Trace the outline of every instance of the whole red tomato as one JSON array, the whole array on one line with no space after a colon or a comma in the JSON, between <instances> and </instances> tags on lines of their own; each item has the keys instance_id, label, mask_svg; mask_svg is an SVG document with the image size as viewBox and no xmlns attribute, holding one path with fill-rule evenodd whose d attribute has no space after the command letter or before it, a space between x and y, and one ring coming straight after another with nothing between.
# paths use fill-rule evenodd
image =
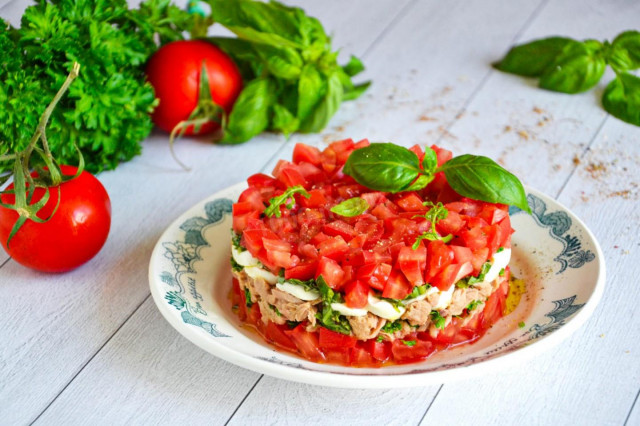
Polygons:
<instances>
[{"instance_id":1,"label":"whole red tomato","mask_svg":"<svg viewBox=\"0 0 640 426\"><path fill-rule=\"evenodd\" d=\"M11 230L18 218L17 212L0 206L0 239L5 250L14 260L27 267L46 272L64 272L80 266L95 256L105 243L109 232L111 220L111 206L109 197L103 185L90 173L84 171L77 177L60 185L60 201L58 209L50 220L44 223L36 223L28 219L13 237L7 247L7 241ZM36 215L44 220L50 216L58 200L58 188L49 188L50 197L46 205ZM74 175L77 169L71 166L60 166L64 175ZM44 194L44 189L36 188L32 203L36 203ZM4 203L13 203L15 199L13 194L3 194L1 198Z\"/></svg>"},{"instance_id":2,"label":"whole red tomato","mask_svg":"<svg viewBox=\"0 0 640 426\"><path fill-rule=\"evenodd\" d=\"M169 132L181 121L187 120L198 104L201 71L203 62L206 66L211 96L214 102L229 113L242 88L242 78L234 62L224 53L220 49L208 42L200 40L187 40L173 42L163 46L152 56L147 65L146 72L148 80L154 88L156 96L159 100L159 104L152 115L153 122L162 129ZM202 134L212 131L220 126L212 121L202 126L197 134ZM192 125L184 134L194 134Z\"/></svg>"}]
</instances>

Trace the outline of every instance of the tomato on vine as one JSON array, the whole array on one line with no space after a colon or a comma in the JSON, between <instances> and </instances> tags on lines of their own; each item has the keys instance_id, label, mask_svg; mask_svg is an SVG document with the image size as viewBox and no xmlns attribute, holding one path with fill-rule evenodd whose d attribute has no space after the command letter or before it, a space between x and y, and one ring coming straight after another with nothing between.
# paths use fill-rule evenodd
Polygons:
<instances>
[{"instance_id":1,"label":"tomato on vine","mask_svg":"<svg viewBox=\"0 0 640 426\"><path fill-rule=\"evenodd\" d=\"M12 178L13 182L0 193L0 240L3 247L14 260L27 267L46 272L64 272L80 266L96 255L105 243L109 232L111 220L111 206L108 194L100 182L92 175L84 170L84 162L79 151L79 167L57 164L49 150L46 135L46 126L51 113L78 73L80 66L76 63L66 80L43 114L34 135L25 150L0 156L0 161L13 161L13 172L0 177L0 186ZM30 162L32 153L38 154L41 161ZM40 141L43 148L37 146Z\"/></svg>"}]
</instances>

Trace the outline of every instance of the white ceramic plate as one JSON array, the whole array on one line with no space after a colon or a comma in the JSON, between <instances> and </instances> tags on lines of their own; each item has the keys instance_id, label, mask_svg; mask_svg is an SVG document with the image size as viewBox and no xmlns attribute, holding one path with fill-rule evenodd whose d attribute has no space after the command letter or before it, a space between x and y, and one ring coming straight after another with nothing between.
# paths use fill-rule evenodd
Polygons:
<instances>
[{"instance_id":1,"label":"white ceramic plate","mask_svg":"<svg viewBox=\"0 0 640 426\"><path fill-rule=\"evenodd\" d=\"M527 189L529 203L533 211L532 216L512 207L513 246L511 266L513 274L526 281L528 289L516 311L502 319L478 342L441 352L420 363L376 368L357 368L313 363L290 354L278 351L262 340L260 336L242 327L232 310L229 296L231 288L230 249L231 206L246 185L239 184L214 194L191 208L169 226L156 245L150 262L149 275L151 294L161 313L175 329L199 347L227 361L255 371L283 379L334 387L379 388L421 386L459 379L504 368L505 363L520 362L558 343L579 327L590 316L601 297L605 282L604 258L597 242L586 226L567 209L552 199L531 189ZM524 329L517 325L524 321Z\"/></svg>"}]
</instances>

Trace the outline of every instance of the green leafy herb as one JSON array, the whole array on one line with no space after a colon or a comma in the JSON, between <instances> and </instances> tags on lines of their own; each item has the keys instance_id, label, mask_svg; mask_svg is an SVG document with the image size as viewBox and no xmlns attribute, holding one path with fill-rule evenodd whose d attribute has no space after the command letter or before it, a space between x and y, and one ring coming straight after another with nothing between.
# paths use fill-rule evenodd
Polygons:
<instances>
[{"instance_id":1,"label":"green leafy herb","mask_svg":"<svg viewBox=\"0 0 640 426\"><path fill-rule=\"evenodd\" d=\"M522 329L523 328L525 328L525 322L522 321L518 323L518 327Z\"/></svg>"},{"instance_id":2,"label":"green leafy herb","mask_svg":"<svg viewBox=\"0 0 640 426\"><path fill-rule=\"evenodd\" d=\"M425 285L419 286L414 287L412 291L403 301L410 300L415 298L425 293L431 286L432 285L426 284Z\"/></svg>"},{"instance_id":3,"label":"green leafy herb","mask_svg":"<svg viewBox=\"0 0 640 426\"><path fill-rule=\"evenodd\" d=\"M516 177L489 158L467 154L451 159L438 168L429 148L421 165L416 154L406 148L389 143L374 143L367 147L353 151L347 160L343 172L352 177L360 184L374 190L389 192L397 192L424 188L432 180L435 173L443 171L449 183L455 191L466 197L483 201L513 205L530 213L524 189L521 183Z\"/></svg>"},{"instance_id":4,"label":"green leafy herb","mask_svg":"<svg viewBox=\"0 0 640 426\"><path fill-rule=\"evenodd\" d=\"M300 194L306 198L310 198L310 194L301 186L299 185L291 187L287 188L284 193L278 196L271 198L269 202L269 206L264 210L264 214L269 217L274 216L281 217L280 206L284 205L288 209L292 209L295 204L294 194Z\"/></svg>"},{"instance_id":5,"label":"green leafy herb","mask_svg":"<svg viewBox=\"0 0 640 426\"><path fill-rule=\"evenodd\" d=\"M524 188L518 178L512 174L488 157L466 154L453 158L444 164L436 170L444 172L450 186L459 194L470 198L488 202L506 204L515 206L526 212L531 213Z\"/></svg>"},{"instance_id":6,"label":"green leafy herb","mask_svg":"<svg viewBox=\"0 0 640 426\"><path fill-rule=\"evenodd\" d=\"M363 93L370 83L354 84L351 78L364 70L362 62L354 56L344 67L337 64L337 53L331 48L331 40L318 20L305 14L302 9L283 5L275 1L267 3L250 0L207 0L211 8L211 20L225 27L235 34L237 38L217 37L209 39L231 56L240 69L247 84L240 95L224 127L223 143L241 143L265 130L280 131L286 134L294 132L319 132L326 126L343 101L355 99ZM254 85L255 81L262 81L259 88Z\"/></svg>"},{"instance_id":7,"label":"green leafy herb","mask_svg":"<svg viewBox=\"0 0 640 426\"><path fill-rule=\"evenodd\" d=\"M417 343L416 340L401 340L402 343L409 347L412 347Z\"/></svg>"},{"instance_id":8,"label":"green leafy herb","mask_svg":"<svg viewBox=\"0 0 640 426\"><path fill-rule=\"evenodd\" d=\"M275 312L277 316L281 317L282 315L280 311L279 311L277 307L271 304L269 304L270 309L271 309Z\"/></svg>"},{"instance_id":9,"label":"green leafy herb","mask_svg":"<svg viewBox=\"0 0 640 426\"><path fill-rule=\"evenodd\" d=\"M353 151L346 161L343 172L352 177L359 183L373 190L388 192L398 192L406 190L418 176L422 172L417 155L405 148L391 143L374 143L367 147Z\"/></svg>"},{"instance_id":10,"label":"green leafy herb","mask_svg":"<svg viewBox=\"0 0 640 426\"><path fill-rule=\"evenodd\" d=\"M631 74L621 73L609 83L603 95L602 102L605 110L614 116L624 121L635 125L640 126L640 78Z\"/></svg>"},{"instance_id":11,"label":"green leafy herb","mask_svg":"<svg viewBox=\"0 0 640 426\"><path fill-rule=\"evenodd\" d=\"M288 329L293 329L297 327L300 323L301 322L293 321L286 321L286 322Z\"/></svg>"},{"instance_id":12,"label":"green leafy herb","mask_svg":"<svg viewBox=\"0 0 640 426\"><path fill-rule=\"evenodd\" d=\"M380 329L386 333L391 334L402 330L402 322L400 321L396 321L392 322L388 322Z\"/></svg>"},{"instance_id":13,"label":"green leafy herb","mask_svg":"<svg viewBox=\"0 0 640 426\"><path fill-rule=\"evenodd\" d=\"M384 337L381 335L380 335L376 338L376 342L380 343L384 341Z\"/></svg>"},{"instance_id":14,"label":"green leafy herb","mask_svg":"<svg viewBox=\"0 0 640 426\"><path fill-rule=\"evenodd\" d=\"M505 248L503 247L499 247L496 251L496 253L499 253L505 250Z\"/></svg>"},{"instance_id":15,"label":"green leafy herb","mask_svg":"<svg viewBox=\"0 0 640 426\"><path fill-rule=\"evenodd\" d=\"M480 271L477 276L473 276L461 279L456 283L456 287L461 288L467 288L471 286L484 281L486 275L491 268L492 265L491 262L485 262L482 266Z\"/></svg>"},{"instance_id":16,"label":"green leafy herb","mask_svg":"<svg viewBox=\"0 0 640 426\"><path fill-rule=\"evenodd\" d=\"M353 217L358 216L364 213L369 207L367 201L362 198L358 197L354 197L346 200L332 207L330 211L336 214L346 217Z\"/></svg>"},{"instance_id":17,"label":"green leafy herb","mask_svg":"<svg viewBox=\"0 0 640 426\"><path fill-rule=\"evenodd\" d=\"M448 215L448 211L440 201L435 205L431 202L423 202L424 205L431 208L423 215L417 215L413 218L422 217L429 221L431 225L431 229L418 236L412 247L413 250L417 250L420 245L420 242L425 239L430 241L441 240L447 244L454 236L450 234L444 237L440 236L436 229L437 222L443 219L446 219Z\"/></svg>"},{"instance_id":18,"label":"green leafy herb","mask_svg":"<svg viewBox=\"0 0 640 426\"><path fill-rule=\"evenodd\" d=\"M162 43L181 39L183 30L189 30L193 24L191 16L166 0L146 0L138 9L130 10L124 0L108 0L49 1L39 0L24 11L20 28L13 28L0 19L0 124L0 140L9 152L17 152L27 146L44 108L42 99L51 99L64 80L73 62L79 62L83 71L50 117L50 132L48 142L54 158L61 164L75 164L77 160L76 146L80 149L89 172L111 169L141 152L140 142L147 137L153 126L149 114L156 104L152 87L145 79L144 67L148 57L157 49L156 38ZM5 165L0 165L0 172L8 170Z\"/></svg>"},{"instance_id":19,"label":"green leafy herb","mask_svg":"<svg viewBox=\"0 0 640 426\"><path fill-rule=\"evenodd\" d=\"M248 288L246 287L245 286L244 293L245 293L246 307L251 308L253 305L250 292Z\"/></svg>"},{"instance_id":20,"label":"green leafy herb","mask_svg":"<svg viewBox=\"0 0 640 426\"><path fill-rule=\"evenodd\" d=\"M346 317L333 310L331 307L331 303L342 303L342 298L339 293L335 293L326 283L323 277L319 276L316 281L322 298L322 311L316 312L316 317L321 323L326 328L348 336L351 332L351 327Z\"/></svg>"},{"instance_id":21,"label":"green leafy herb","mask_svg":"<svg viewBox=\"0 0 640 426\"><path fill-rule=\"evenodd\" d=\"M436 328L440 329L444 329L446 321L444 317L440 314L440 312L436 310L432 310L430 314L431 319Z\"/></svg>"},{"instance_id":22,"label":"green leafy herb","mask_svg":"<svg viewBox=\"0 0 640 426\"><path fill-rule=\"evenodd\" d=\"M608 64L616 72L616 78L609 83L602 97L602 104L606 111L623 121L640 126L640 78L626 72L640 68L640 31L627 31L618 35L612 42L592 40L577 41L569 38L553 37L534 41L512 48L502 60L494 65L499 70L520 75L539 78L540 87L550 90L572 94L589 90L599 82Z\"/></svg>"},{"instance_id":23,"label":"green leafy herb","mask_svg":"<svg viewBox=\"0 0 640 426\"><path fill-rule=\"evenodd\" d=\"M381 298L379 299L385 301L392 305L392 306L396 312L400 313L402 308L404 308L404 305L401 300L389 298L382 297L378 297Z\"/></svg>"},{"instance_id":24,"label":"green leafy herb","mask_svg":"<svg viewBox=\"0 0 640 426\"><path fill-rule=\"evenodd\" d=\"M503 267L499 272L499 276L501 276L501 277L505 275L505 270Z\"/></svg>"},{"instance_id":25,"label":"green leafy herb","mask_svg":"<svg viewBox=\"0 0 640 426\"><path fill-rule=\"evenodd\" d=\"M238 272L242 271L244 268L243 266L237 263L233 257L234 256L231 256L230 261L232 268L233 271Z\"/></svg>"},{"instance_id":26,"label":"green leafy herb","mask_svg":"<svg viewBox=\"0 0 640 426\"><path fill-rule=\"evenodd\" d=\"M247 251L246 250L241 244L241 242L242 236L243 235L235 233L233 230L231 231L232 237L231 239L233 247L239 252Z\"/></svg>"},{"instance_id":27,"label":"green leafy herb","mask_svg":"<svg viewBox=\"0 0 640 426\"><path fill-rule=\"evenodd\" d=\"M313 292L318 292L318 285L314 279L306 280L306 281L295 279L285 279L284 276L278 277L278 283L282 283L286 282L290 284L297 285L303 287L306 291Z\"/></svg>"},{"instance_id":28,"label":"green leafy herb","mask_svg":"<svg viewBox=\"0 0 640 426\"><path fill-rule=\"evenodd\" d=\"M479 300L474 300L467 305L466 310L469 312L473 311L476 307L482 304L483 302Z\"/></svg>"}]
</instances>

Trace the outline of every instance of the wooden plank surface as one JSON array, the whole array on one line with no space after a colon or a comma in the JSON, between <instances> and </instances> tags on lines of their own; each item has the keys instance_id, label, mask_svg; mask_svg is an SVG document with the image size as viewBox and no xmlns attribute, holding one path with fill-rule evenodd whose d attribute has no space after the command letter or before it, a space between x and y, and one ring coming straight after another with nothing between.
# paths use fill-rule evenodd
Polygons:
<instances>
[{"instance_id":1,"label":"wooden plank surface","mask_svg":"<svg viewBox=\"0 0 640 426\"><path fill-rule=\"evenodd\" d=\"M555 34L584 38L610 38L637 25L640 9L638 2L587 0L523 2L447 1L447 8L435 0L394 2L387 1L317 2L296 0L335 34L335 45L345 47L341 55L365 53L366 74L375 84L361 100L345 104L323 135L295 135L287 142L275 135L264 135L241 147L213 147L200 140L181 140L176 148L181 159L193 168L185 173L170 160L165 135L154 135L145 142L143 156L99 177L111 195L114 210L112 234L101 255L77 271L57 277L30 272L11 261L0 265L0 336L0 416L6 424L40 423L157 424L196 423L231 424L320 424L339 417L349 424L620 424L640 425L640 346L635 335L640 325L637 313L639 263L640 129L606 116L598 101L610 73L594 92L570 96L542 91L531 81L492 71L489 64L503 55L512 43ZM445 385L401 390L338 390L286 382L244 370L204 353L179 335L161 317L148 295L146 270L151 249L162 231L176 216L198 200L261 169L269 172L278 158L289 158L296 141L320 145L344 137L391 141L405 145L438 143L457 152L481 153L496 158L529 184L566 204L593 230L604 249L608 272L607 289L593 317L567 341L524 365L510 367L499 374ZM17 0L0 9L0 16L15 22L25 4Z\"/></svg>"},{"instance_id":2,"label":"wooden plank surface","mask_svg":"<svg viewBox=\"0 0 640 426\"><path fill-rule=\"evenodd\" d=\"M176 216L204 197L243 179L261 168L283 145L284 137L275 135L260 136L241 148L232 146L212 146L203 140L187 139L177 142L176 151L182 160L192 168L190 172L183 171L169 156L166 134L154 134L144 142L142 156L119 167L117 171L102 173L99 177L111 196L113 214L111 234L100 255L82 267L70 273L53 277L28 270L10 260L0 271L1 275L12 280L0 279L0 305L7 307L0 312L0 323L11 325L0 330L0 340L7 343L0 348L0 417L10 423L23 423L32 420L44 410L114 334L149 295L147 275L148 261L152 248L162 232ZM398 10L398 3L382 5L365 13L364 1L352 2L347 6L335 0L319 8L316 14L325 24L328 32L345 32L335 25L358 20L347 35L355 54L363 53L393 19ZM11 8L12 13L21 14L25 6ZM2 16L15 22L17 16Z\"/></svg>"}]
</instances>

